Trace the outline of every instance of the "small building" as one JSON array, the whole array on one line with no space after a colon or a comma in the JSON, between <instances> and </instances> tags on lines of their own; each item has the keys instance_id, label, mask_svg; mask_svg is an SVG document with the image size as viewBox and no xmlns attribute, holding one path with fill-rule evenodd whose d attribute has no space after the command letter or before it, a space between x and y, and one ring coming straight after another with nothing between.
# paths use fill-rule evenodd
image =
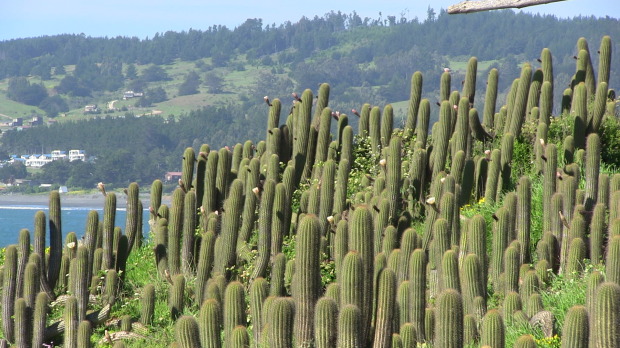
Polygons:
<instances>
[{"instance_id":1,"label":"small building","mask_svg":"<svg viewBox=\"0 0 620 348\"><path fill-rule=\"evenodd\" d=\"M86 105L84 109L84 112L89 113L93 113L98 111L98 108L96 104L91 104L93 105Z\"/></svg>"},{"instance_id":2,"label":"small building","mask_svg":"<svg viewBox=\"0 0 620 348\"><path fill-rule=\"evenodd\" d=\"M29 123L30 126L38 126L43 124L43 117L41 116L34 116Z\"/></svg>"},{"instance_id":3,"label":"small building","mask_svg":"<svg viewBox=\"0 0 620 348\"><path fill-rule=\"evenodd\" d=\"M51 152L52 160L60 160L67 159L67 156L66 151L56 150L55 150Z\"/></svg>"},{"instance_id":4,"label":"small building","mask_svg":"<svg viewBox=\"0 0 620 348\"><path fill-rule=\"evenodd\" d=\"M59 193L67 193L68 191L68 190L67 186L60 186L58 190Z\"/></svg>"},{"instance_id":5,"label":"small building","mask_svg":"<svg viewBox=\"0 0 620 348\"><path fill-rule=\"evenodd\" d=\"M23 124L23 118L14 118L12 122L9 123L9 126L18 127L22 126Z\"/></svg>"},{"instance_id":6,"label":"small building","mask_svg":"<svg viewBox=\"0 0 620 348\"><path fill-rule=\"evenodd\" d=\"M177 181L182 178L182 172L166 172L164 177L164 181L167 182L173 182Z\"/></svg>"},{"instance_id":7,"label":"small building","mask_svg":"<svg viewBox=\"0 0 620 348\"><path fill-rule=\"evenodd\" d=\"M69 161L77 161L75 160L85 161L85 154L84 150L69 150Z\"/></svg>"},{"instance_id":8,"label":"small building","mask_svg":"<svg viewBox=\"0 0 620 348\"><path fill-rule=\"evenodd\" d=\"M135 93L134 92L130 90L131 91L125 91L123 95L123 99L125 100L130 99L135 97Z\"/></svg>"}]
</instances>

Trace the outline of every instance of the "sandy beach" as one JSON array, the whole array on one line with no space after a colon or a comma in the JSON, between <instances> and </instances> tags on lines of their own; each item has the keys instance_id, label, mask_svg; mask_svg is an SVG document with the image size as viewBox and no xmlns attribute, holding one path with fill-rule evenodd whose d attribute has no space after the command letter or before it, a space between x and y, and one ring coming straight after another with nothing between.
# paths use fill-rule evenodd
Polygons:
<instances>
[{"instance_id":1,"label":"sandy beach","mask_svg":"<svg viewBox=\"0 0 620 348\"><path fill-rule=\"evenodd\" d=\"M100 193L94 193L90 194L61 194L61 207L74 207L103 208L105 204L105 197ZM0 206L30 206L35 205L48 206L49 202L49 194L0 194ZM116 193L117 197L117 208L125 208L127 199L126 195L122 193ZM141 196L144 208L148 208L149 204L149 200L148 196ZM162 200L162 204L169 204L169 197L164 197Z\"/></svg>"}]
</instances>

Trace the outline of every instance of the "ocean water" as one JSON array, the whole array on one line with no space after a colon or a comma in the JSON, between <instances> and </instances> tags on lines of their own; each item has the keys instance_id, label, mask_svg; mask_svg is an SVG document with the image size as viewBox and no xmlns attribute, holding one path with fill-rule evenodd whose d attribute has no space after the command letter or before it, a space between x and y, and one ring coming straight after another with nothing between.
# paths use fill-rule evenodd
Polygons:
<instances>
[{"instance_id":1,"label":"ocean water","mask_svg":"<svg viewBox=\"0 0 620 348\"><path fill-rule=\"evenodd\" d=\"M24 228L28 229L31 233L31 242L33 237L35 213L40 210L44 211L48 217L48 206L38 205L12 205L8 206L0 206L0 249L12 244L17 244L18 240L19 231ZM63 207L61 212L62 234L64 239L69 232L75 232L79 239L84 233L87 217L90 211L94 210L98 211L100 222L103 218L103 209L99 208L79 207ZM124 232L125 226L126 211L123 209L117 209L115 226L120 226ZM145 238L148 236L149 228L148 224L149 214L148 210L143 210L143 224L142 233ZM49 226L46 231L48 239L47 245L49 246Z\"/></svg>"}]
</instances>

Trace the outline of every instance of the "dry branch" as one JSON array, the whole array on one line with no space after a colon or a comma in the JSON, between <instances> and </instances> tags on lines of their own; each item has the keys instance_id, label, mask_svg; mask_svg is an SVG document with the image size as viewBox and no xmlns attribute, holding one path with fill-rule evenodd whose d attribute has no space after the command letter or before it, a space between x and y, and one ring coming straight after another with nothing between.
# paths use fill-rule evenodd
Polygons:
<instances>
[{"instance_id":1,"label":"dry branch","mask_svg":"<svg viewBox=\"0 0 620 348\"><path fill-rule=\"evenodd\" d=\"M479 1L463 1L457 4L448 7L448 14L455 14L476 12L510 8L520 8L557 2L566 0L481 0Z\"/></svg>"}]
</instances>

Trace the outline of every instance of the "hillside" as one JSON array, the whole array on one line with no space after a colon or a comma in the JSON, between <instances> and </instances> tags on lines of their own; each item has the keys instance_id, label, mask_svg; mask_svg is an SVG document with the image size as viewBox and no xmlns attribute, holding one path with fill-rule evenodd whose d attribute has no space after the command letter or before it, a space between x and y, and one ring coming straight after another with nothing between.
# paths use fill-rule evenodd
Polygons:
<instances>
[{"instance_id":1,"label":"hillside","mask_svg":"<svg viewBox=\"0 0 620 348\"><path fill-rule=\"evenodd\" d=\"M620 173L617 165L620 128L615 92L608 87L612 43L609 35L589 44L601 51L596 74L586 39L579 39L575 73L561 99L555 99L551 90L557 69L548 48L540 51L541 70L524 62L504 104L498 100L497 70L491 70L485 88L477 88L478 59L468 59L463 86L450 84L451 72L443 72L437 97L441 104L437 123L431 123L430 100L422 97L422 73L412 74L404 127L396 127L393 107L366 104L350 116L332 110L331 86L325 83L296 95L290 114L278 99L269 99L264 136L257 144L249 140L227 149L204 144L182 150L182 174L169 205L162 204L162 181L140 186L134 182L127 186L127 228L115 228L116 194L99 185L106 198L103 218L91 213L82 241L74 232L63 236L60 218L61 197L55 192L50 195L50 213L37 212L35 234L21 230L18 244L7 247L2 254L2 344L40 345L63 340L63 347L116 346L147 347L175 346L183 348L210 347L552 347L581 346L612 347L620 345L618 306L620 302ZM150 231L141 231L139 191L150 191ZM481 109L473 107L483 93L486 97ZM348 122L359 117L357 132ZM552 115L556 102L564 112ZM45 243L48 222L50 243Z\"/></svg>"}]
</instances>

